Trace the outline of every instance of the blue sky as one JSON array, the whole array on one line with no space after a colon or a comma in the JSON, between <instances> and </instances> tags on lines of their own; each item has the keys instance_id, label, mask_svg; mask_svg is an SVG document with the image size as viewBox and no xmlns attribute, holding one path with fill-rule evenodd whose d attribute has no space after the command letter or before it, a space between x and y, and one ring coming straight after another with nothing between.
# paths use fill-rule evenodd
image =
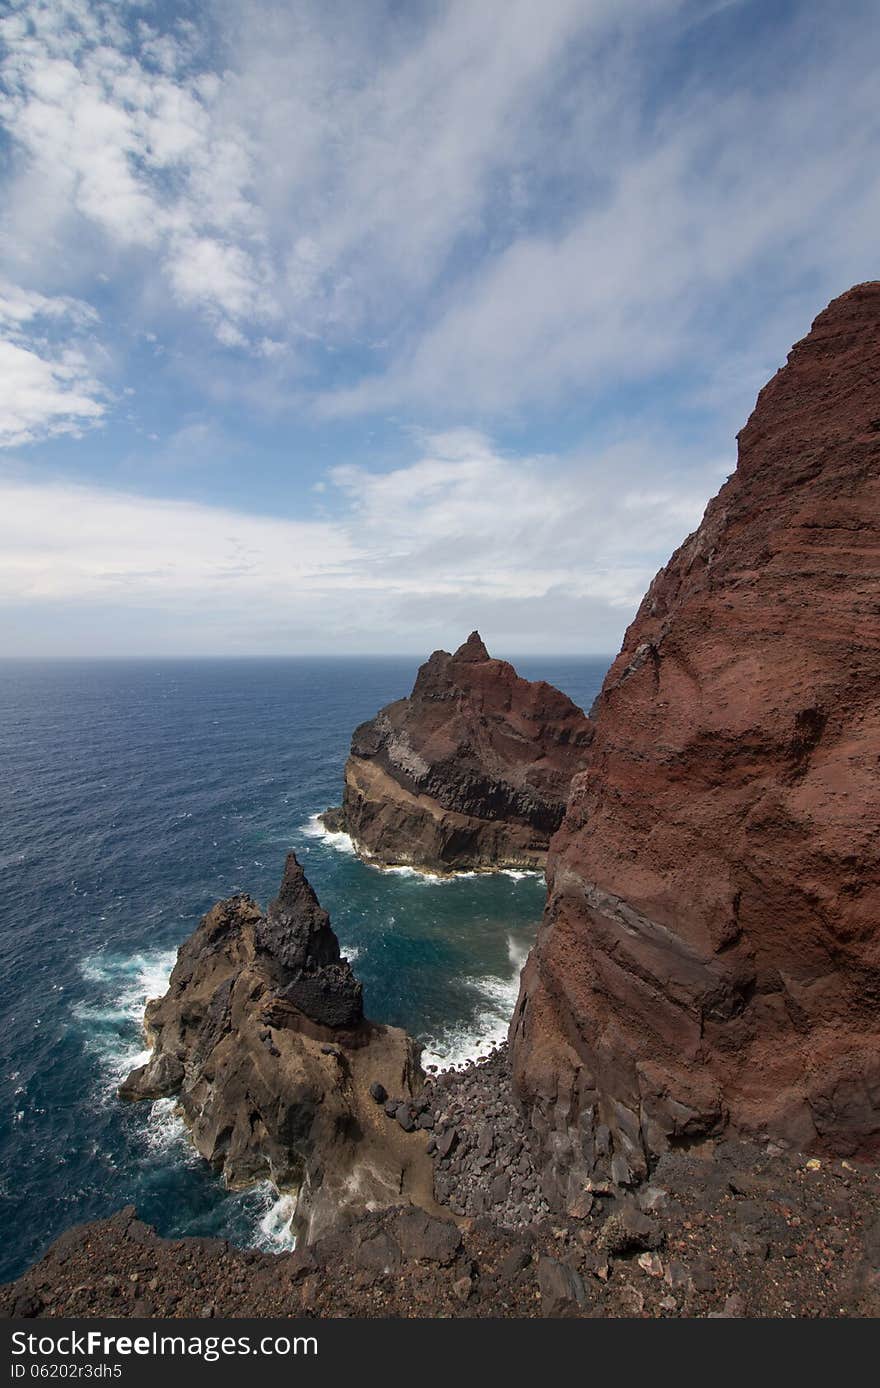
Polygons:
<instances>
[{"instance_id":1,"label":"blue sky","mask_svg":"<svg viewBox=\"0 0 880 1388\"><path fill-rule=\"evenodd\" d=\"M878 274L880 33L876 4L730 0L374 0L142 4L12 0L0 20L0 651L19 655L258 654L360 651L420 653L457 642L475 625L498 652L613 652L647 585L735 464L735 436L762 385L831 296Z\"/></svg>"}]
</instances>

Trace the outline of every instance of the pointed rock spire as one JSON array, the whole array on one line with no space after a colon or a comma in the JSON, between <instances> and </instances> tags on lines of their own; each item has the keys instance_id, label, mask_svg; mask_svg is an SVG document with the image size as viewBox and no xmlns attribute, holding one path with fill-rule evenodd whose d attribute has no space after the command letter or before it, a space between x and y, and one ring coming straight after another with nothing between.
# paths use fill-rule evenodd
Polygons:
<instances>
[{"instance_id":1,"label":"pointed rock spire","mask_svg":"<svg viewBox=\"0 0 880 1388\"><path fill-rule=\"evenodd\" d=\"M340 946L327 913L321 906L294 853L289 852L279 893L255 928L255 942L259 951L269 959L280 988L280 995L313 1020L331 1027L351 1027L359 1025L363 1018L362 986L353 973L349 962L341 957Z\"/></svg>"},{"instance_id":2,"label":"pointed rock spire","mask_svg":"<svg viewBox=\"0 0 880 1388\"><path fill-rule=\"evenodd\" d=\"M454 660L473 662L487 661L491 658L478 631L474 630L463 644L459 647L454 656Z\"/></svg>"},{"instance_id":3,"label":"pointed rock spire","mask_svg":"<svg viewBox=\"0 0 880 1388\"><path fill-rule=\"evenodd\" d=\"M257 931L257 943L264 953L268 954L287 972L320 967L340 961L340 949L327 912L322 908L294 853L290 852L286 858L284 874L278 895L270 904L267 915Z\"/></svg>"}]
</instances>

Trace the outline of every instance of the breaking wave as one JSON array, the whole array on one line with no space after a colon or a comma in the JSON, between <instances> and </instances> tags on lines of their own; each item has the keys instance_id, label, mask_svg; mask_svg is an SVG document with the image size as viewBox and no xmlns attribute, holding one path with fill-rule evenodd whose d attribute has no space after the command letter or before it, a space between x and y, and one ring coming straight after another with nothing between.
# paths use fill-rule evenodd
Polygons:
<instances>
[{"instance_id":1,"label":"breaking wave","mask_svg":"<svg viewBox=\"0 0 880 1388\"><path fill-rule=\"evenodd\" d=\"M265 1180L241 1194L239 1198L253 1231L249 1241L250 1246L272 1253L290 1252L294 1249L296 1241L291 1227L296 1205L296 1198L293 1194L280 1192L271 1181Z\"/></svg>"},{"instance_id":2,"label":"breaking wave","mask_svg":"<svg viewBox=\"0 0 880 1388\"><path fill-rule=\"evenodd\" d=\"M300 832L306 836L320 841L339 852L354 855L356 850L351 836L341 831L331 831L322 823L320 814L316 813L311 815L306 823L300 826Z\"/></svg>"},{"instance_id":3,"label":"breaking wave","mask_svg":"<svg viewBox=\"0 0 880 1388\"><path fill-rule=\"evenodd\" d=\"M86 1050L97 1058L102 1076L102 1098L114 1097L118 1086L132 1068L145 1062L149 1055L143 1029L144 1010L148 1001L165 994L177 954L176 949L137 952L128 956L100 953L87 957L80 965L80 972L85 981L94 987L99 996L93 1000L76 1004L72 1011L84 1029Z\"/></svg>"},{"instance_id":4,"label":"breaking wave","mask_svg":"<svg viewBox=\"0 0 880 1388\"><path fill-rule=\"evenodd\" d=\"M458 870L441 874L407 864L387 865L373 859L365 852L359 855L352 837L345 832L328 830L321 820L321 815L317 813L310 816L307 822L299 827L304 836L320 841L331 848L348 855L360 856L362 861L375 871L416 881L426 885L439 886L465 879L505 876L514 881L532 880L544 885L544 871L537 869L503 868L488 870Z\"/></svg>"},{"instance_id":5,"label":"breaking wave","mask_svg":"<svg viewBox=\"0 0 880 1388\"><path fill-rule=\"evenodd\" d=\"M473 1024L451 1027L436 1038L428 1038L423 1049L422 1066L436 1065L439 1071L457 1068L470 1063L489 1053L506 1040L510 1021L518 997L521 971L528 954L528 949L509 935L508 940L508 954L512 972L506 977L491 976L467 978L464 982L479 995L478 1010Z\"/></svg>"}]
</instances>

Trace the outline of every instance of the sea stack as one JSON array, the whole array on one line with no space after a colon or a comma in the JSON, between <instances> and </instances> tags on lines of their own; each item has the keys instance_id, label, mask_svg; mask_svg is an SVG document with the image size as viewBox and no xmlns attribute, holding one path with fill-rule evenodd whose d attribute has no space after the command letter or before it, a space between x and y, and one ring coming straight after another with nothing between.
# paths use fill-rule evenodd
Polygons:
<instances>
[{"instance_id":1,"label":"sea stack","mask_svg":"<svg viewBox=\"0 0 880 1388\"><path fill-rule=\"evenodd\" d=\"M164 998L149 1002L144 1023L153 1048L149 1061L130 1074L119 1090L126 1100L177 1096L198 1151L235 1187L265 1178L297 1193L295 1229L307 1242L343 1219L405 1200L431 1207L432 1175L423 1140L389 1121L369 1090L380 1088L405 1100L415 1095L422 1083L417 1047L403 1031L364 1020L361 987L294 853L288 856L279 895L265 913L244 894L216 903L181 949Z\"/></svg>"},{"instance_id":2,"label":"sea stack","mask_svg":"<svg viewBox=\"0 0 880 1388\"><path fill-rule=\"evenodd\" d=\"M880 382L880 283L859 285L831 303L763 391L739 439L738 468L708 507L702 523L654 579L593 708L595 732L587 768L575 779L564 823L550 848L546 915L525 971L511 1032L515 1082L543 1152L548 1186L563 1204L598 1170L625 1185L644 1177L658 1154L731 1130L802 1150L875 1158L880 1147Z\"/></svg>"},{"instance_id":3,"label":"sea stack","mask_svg":"<svg viewBox=\"0 0 880 1388\"><path fill-rule=\"evenodd\" d=\"M490 657L477 631L453 654L436 650L419 670L411 695L386 706L373 719L356 728L346 766L343 805L323 816L327 828L346 830L364 858L385 866L408 865L436 873L507 868L543 869L550 839L561 823L572 777L583 765L593 731L589 719L566 695L543 681L531 682L519 677L510 663Z\"/></svg>"}]
</instances>

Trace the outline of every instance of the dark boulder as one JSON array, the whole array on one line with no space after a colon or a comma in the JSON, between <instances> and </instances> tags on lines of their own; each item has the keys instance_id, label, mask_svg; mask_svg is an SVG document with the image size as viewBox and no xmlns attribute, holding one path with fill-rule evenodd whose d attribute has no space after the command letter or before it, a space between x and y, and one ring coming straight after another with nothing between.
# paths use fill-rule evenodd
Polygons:
<instances>
[{"instance_id":1,"label":"dark boulder","mask_svg":"<svg viewBox=\"0 0 880 1388\"><path fill-rule=\"evenodd\" d=\"M432 1217L422 1210L414 1208L400 1212L396 1217L393 1226L395 1237L406 1258L436 1262L445 1266L452 1262L461 1246L462 1239L460 1231L453 1222Z\"/></svg>"},{"instance_id":2,"label":"dark boulder","mask_svg":"<svg viewBox=\"0 0 880 1388\"><path fill-rule=\"evenodd\" d=\"M336 1028L352 1028L358 1026L363 1019L362 985L355 977L347 961L338 964L326 966L312 973L304 972L287 984L280 995L313 1020L325 1026Z\"/></svg>"},{"instance_id":3,"label":"dark boulder","mask_svg":"<svg viewBox=\"0 0 880 1388\"><path fill-rule=\"evenodd\" d=\"M577 1315L586 1302L586 1295L583 1281L578 1272L566 1264L545 1256L538 1259L537 1277L541 1298L542 1315L549 1317L557 1317Z\"/></svg>"}]
</instances>

